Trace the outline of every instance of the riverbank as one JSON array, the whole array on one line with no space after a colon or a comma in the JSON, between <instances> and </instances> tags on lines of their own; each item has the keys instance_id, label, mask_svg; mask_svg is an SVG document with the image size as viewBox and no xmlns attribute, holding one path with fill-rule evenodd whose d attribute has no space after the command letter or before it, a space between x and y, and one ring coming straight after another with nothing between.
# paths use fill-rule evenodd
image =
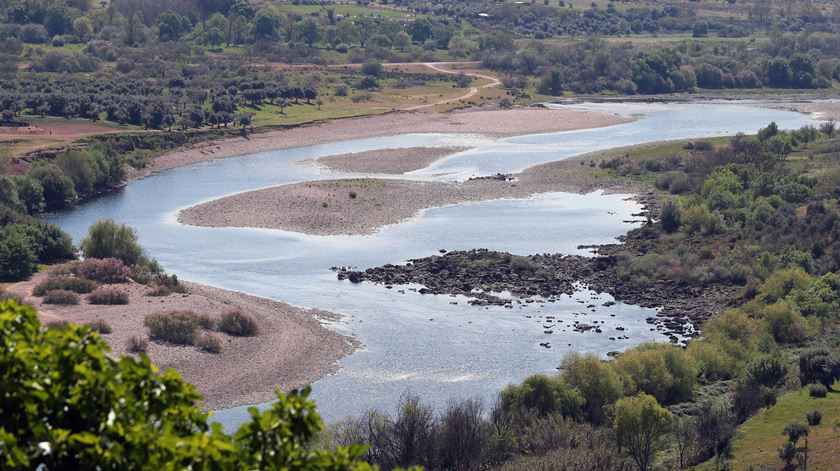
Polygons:
<instances>
[{"instance_id":1,"label":"riverbank","mask_svg":"<svg viewBox=\"0 0 840 471\"><path fill-rule=\"evenodd\" d=\"M304 146L316 143L323 144L340 141L412 133L444 133L477 134L499 137L575 130L608 126L631 121L629 117L576 109L551 110L540 108L498 110L472 109L444 114L428 110L422 111L391 113L381 115L331 120L325 122L252 134L248 136L213 140L164 154L153 159L147 167L128 178L135 179L169 169L200 162L254 153L272 151Z\"/></svg>"},{"instance_id":2,"label":"riverbank","mask_svg":"<svg viewBox=\"0 0 840 471\"><path fill-rule=\"evenodd\" d=\"M243 227L277 229L316 235L359 235L372 234L386 226L399 223L417 216L425 209L459 203L506 198L525 198L542 193L562 191L566 192L587 193L601 189L612 192L643 193L631 179L610 176L596 165L601 159L611 157L616 152L601 152L531 167L518 174L478 178L456 183L366 178L315 181L284 185L232 195L185 209L177 216L180 223L208 227Z\"/></svg>"},{"instance_id":3,"label":"riverbank","mask_svg":"<svg viewBox=\"0 0 840 471\"><path fill-rule=\"evenodd\" d=\"M217 332L222 342L222 352L217 354L208 353L193 346L180 346L153 341L148 342L148 357L162 370L169 368L176 370L205 397L203 407L211 410L265 402L273 399L275 389L286 391L307 385L338 369L338 360L352 352L356 346L355 340L326 328L321 322L335 319L336 315L325 311L301 309L281 303L240 293L188 282L183 283L188 289L188 294L174 293L164 297L150 296L148 287L136 283L120 284L118 288L130 293L129 305L92 305L84 301L76 306L42 305L41 298L31 296L32 288L48 276L50 272L40 272L30 280L12 285L6 289L9 293L23 297L38 310L39 317L44 324L64 321L82 324L98 321L105 321L113 331L103 336L116 356L129 355L128 343L132 337L146 338L147 331L143 323L146 315L175 310L188 310L215 318L232 309L239 309L254 316L259 324L259 333L252 337L236 337Z\"/></svg>"}]
</instances>

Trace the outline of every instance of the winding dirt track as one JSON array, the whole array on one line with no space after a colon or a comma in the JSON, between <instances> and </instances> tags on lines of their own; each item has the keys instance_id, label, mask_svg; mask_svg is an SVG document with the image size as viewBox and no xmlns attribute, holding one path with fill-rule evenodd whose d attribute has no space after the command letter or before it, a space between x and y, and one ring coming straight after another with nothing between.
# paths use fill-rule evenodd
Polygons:
<instances>
[{"instance_id":1,"label":"winding dirt track","mask_svg":"<svg viewBox=\"0 0 840 471\"><path fill-rule=\"evenodd\" d=\"M455 64L467 64L463 62L427 62L422 65L438 72L448 74L455 74L463 72L464 74L472 77L485 79L491 81L479 87L470 87L469 92L461 96L431 103L422 105L418 105L405 108L403 110L409 111L441 105L456 101L468 99L478 93L479 89L491 88L501 85L500 80L495 77L474 72L469 72L459 71L443 68L445 66Z\"/></svg>"}]
</instances>

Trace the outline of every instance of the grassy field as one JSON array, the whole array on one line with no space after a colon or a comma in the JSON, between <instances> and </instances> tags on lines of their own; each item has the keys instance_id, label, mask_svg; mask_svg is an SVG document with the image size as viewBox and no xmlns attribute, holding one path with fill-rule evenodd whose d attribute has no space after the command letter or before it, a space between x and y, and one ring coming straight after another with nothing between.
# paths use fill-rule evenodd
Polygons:
<instances>
[{"instance_id":1,"label":"grassy field","mask_svg":"<svg viewBox=\"0 0 840 471\"><path fill-rule=\"evenodd\" d=\"M396 9L392 6L360 6L353 4L308 5L296 5L279 3L281 10L306 15L314 13L319 13L323 16L327 16L327 9L333 9L336 15L347 16L363 16L376 15L385 18L403 19L408 18L415 18L422 15L417 15L404 10Z\"/></svg>"},{"instance_id":2,"label":"grassy field","mask_svg":"<svg viewBox=\"0 0 840 471\"><path fill-rule=\"evenodd\" d=\"M810 398L806 387L804 389L780 396L776 405L747 420L738 430L734 440L731 463L733 470L768 469L780 469L783 463L778 457L778 450L786 440L782 433L784 427L792 422L806 423L805 414L815 409L820 410L823 414L822 424L811 428L809 436L808 469L814 471L840 470L840 427L835 429L834 424L840 424L840 392L836 391L830 392L827 398ZM835 389L840 388L840 384L835 384Z\"/></svg>"}]
</instances>

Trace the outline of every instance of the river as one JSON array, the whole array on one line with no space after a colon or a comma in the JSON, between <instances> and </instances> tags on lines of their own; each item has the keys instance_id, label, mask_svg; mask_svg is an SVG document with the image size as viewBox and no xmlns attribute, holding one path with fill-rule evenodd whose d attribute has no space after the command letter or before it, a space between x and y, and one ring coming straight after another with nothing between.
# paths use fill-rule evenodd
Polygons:
<instances>
[{"instance_id":1,"label":"river","mask_svg":"<svg viewBox=\"0 0 840 471\"><path fill-rule=\"evenodd\" d=\"M625 195L551 193L524 199L461 204L427 210L416 218L367 236L314 236L282 231L240 228L200 228L177 223L178 210L229 194L287 183L323 179L326 175L298 162L321 156L382 148L456 145L473 149L453 155L401 178L455 181L475 176L517 172L531 166L593 151L660 140L728 135L754 131L772 121L787 129L814 122L807 114L758 107L751 103L641 104L585 104L573 106L634 116L634 122L603 128L496 139L477 135L410 134L315 145L200 163L164 172L133 183L119 191L49 218L79 240L93 222L109 217L134 227L145 250L182 279L261 296L305 308L319 307L342 315L329 327L355 336L365 346L340 362L340 370L312 385L319 412L329 421L360 414L371 407L392 411L401 394L410 390L439 408L452 397L478 397L490 403L500 389L533 373L555 371L567 351L593 352L603 356L649 340L668 341L645 321L657 311L619 303L603 307L612 297L582 288L554 303L517 303L514 308L470 306L463 298L423 295L407 289L337 281L331 266L371 267L435 254L440 250L484 248L522 254L549 253L587 254L577 246L611 242L634 226L624 222L641 209ZM247 418L243 407L216 412L215 418L230 428ZM576 320L599 324L604 333L577 333L568 326ZM359 175L329 173L328 179ZM551 334L544 333L546 325L553 325Z\"/></svg>"}]
</instances>

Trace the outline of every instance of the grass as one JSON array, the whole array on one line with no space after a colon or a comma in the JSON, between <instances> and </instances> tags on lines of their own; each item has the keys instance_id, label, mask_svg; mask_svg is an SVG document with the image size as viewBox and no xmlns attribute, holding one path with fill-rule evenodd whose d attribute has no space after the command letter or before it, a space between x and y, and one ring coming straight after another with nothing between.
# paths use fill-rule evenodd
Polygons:
<instances>
[{"instance_id":1,"label":"grass","mask_svg":"<svg viewBox=\"0 0 840 471\"><path fill-rule=\"evenodd\" d=\"M838 469L837 457L840 456L840 431L832 426L840 420L840 391L831 391L826 398L818 399L809 396L808 387L780 396L776 404L748 420L739 427L732 446L732 470L742 470L767 468L778 469L783 464L778 457L778 450L786 439L781 433L785 426L792 422L806 422L805 414L815 409L823 412L822 425L811 427L809 438L808 469L813 471ZM835 383L835 389L840 388L840 383Z\"/></svg>"},{"instance_id":2,"label":"grass","mask_svg":"<svg viewBox=\"0 0 840 471\"><path fill-rule=\"evenodd\" d=\"M414 18L427 15L416 15L403 10L398 10L391 7L359 6L351 4L309 5L299 5L283 4L280 10L308 15L314 13L319 13L326 18L328 8L333 9L336 15L349 16L362 16L377 15L384 18L399 19Z\"/></svg>"}]
</instances>

